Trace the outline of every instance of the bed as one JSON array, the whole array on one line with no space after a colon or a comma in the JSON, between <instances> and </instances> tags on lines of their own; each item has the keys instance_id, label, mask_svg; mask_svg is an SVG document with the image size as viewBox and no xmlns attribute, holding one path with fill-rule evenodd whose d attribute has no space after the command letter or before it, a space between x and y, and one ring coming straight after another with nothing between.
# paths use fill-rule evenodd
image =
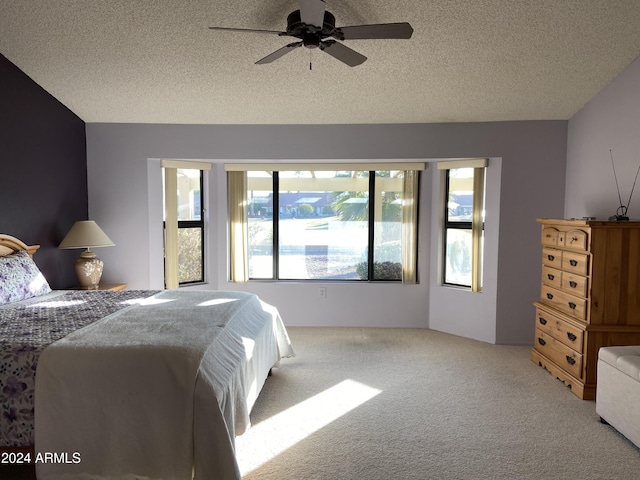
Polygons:
<instances>
[{"instance_id":1,"label":"bed","mask_svg":"<svg viewBox=\"0 0 640 480\"><path fill-rule=\"evenodd\" d=\"M234 451L234 439L249 427L249 413L272 367L294 353L278 311L254 295L241 292L207 291L157 291L135 290L109 291L52 291L31 257L38 246L29 246L14 237L0 233L0 450L12 453L11 459L16 461L28 455L40 479L240 479Z\"/></svg>"}]
</instances>

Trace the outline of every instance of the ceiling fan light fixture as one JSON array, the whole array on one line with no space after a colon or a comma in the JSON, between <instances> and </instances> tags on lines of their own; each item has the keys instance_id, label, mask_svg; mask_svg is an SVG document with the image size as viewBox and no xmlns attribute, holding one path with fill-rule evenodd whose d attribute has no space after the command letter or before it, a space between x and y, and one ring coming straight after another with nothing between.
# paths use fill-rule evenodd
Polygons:
<instances>
[{"instance_id":1,"label":"ceiling fan light fixture","mask_svg":"<svg viewBox=\"0 0 640 480\"><path fill-rule=\"evenodd\" d=\"M317 48L319 47L321 43L320 36L317 34L306 34L304 35L303 36L303 45L307 48Z\"/></svg>"}]
</instances>

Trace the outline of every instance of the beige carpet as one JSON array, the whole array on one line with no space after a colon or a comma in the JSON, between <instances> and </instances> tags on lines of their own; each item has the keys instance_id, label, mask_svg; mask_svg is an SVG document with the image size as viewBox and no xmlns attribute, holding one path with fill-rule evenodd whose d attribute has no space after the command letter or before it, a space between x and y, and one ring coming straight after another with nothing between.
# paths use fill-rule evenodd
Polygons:
<instances>
[{"instance_id":1,"label":"beige carpet","mask_svg":"<svg viewBox=\"0 0 640 480\"><path fill-rule=\"evenodd\" d=\"M427 330L320 328L288 328L298 357L284 360L267 381L252 413L253 428L237 439L238 457L245 480L409 480L481 480L485 479L530 480L588 480L592 479L631 480L640 479L640 450L608 426L601 424L595 412L595 403L579 400L561 383L529 360L530 347L494 346ZM0 466L0 480L34 479L33 469L4 466Z\"/></svg>"},{"instance_id":2,"label":"beige carpet","mask_svg":"<svg viewBox=\"0 0 640 480\"><path fill-rule=\"evenodd\" d=\"M453 479L598 479L635 480L640 478L640 450L610 427L600 423L593 402L579 400L563 384L529 360L530 347L494 346L428 330L333 328L289 328L297 358L284 360L267 382L252 414L253 428L237 439L238 457L245 480L292 479L352 479L356 480Z\"/></svg>"}]
</instances>

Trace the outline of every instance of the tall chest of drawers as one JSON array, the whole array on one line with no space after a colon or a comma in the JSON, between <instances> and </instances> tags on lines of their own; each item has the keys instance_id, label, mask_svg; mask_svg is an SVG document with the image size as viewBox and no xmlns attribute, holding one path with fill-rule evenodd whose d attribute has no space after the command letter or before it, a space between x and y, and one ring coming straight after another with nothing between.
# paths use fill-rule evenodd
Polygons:
<instances>
[{"instance_id":1,"label":"tall chest of drawers","mask_svg":"<svg viewBox=\"0 0 640 480\"><path fill-rule=\"evenodd\" d=\"M640 222L622 222L579 220L537 219L542 228L542 275L540 300L534 303L536 310L534 347L531 354L532 361L548 370L567 385L577 397L587 400L595 399L597 372L597 355L600 347L615 345L640 345Z\"/></svg>"}]
</instances>

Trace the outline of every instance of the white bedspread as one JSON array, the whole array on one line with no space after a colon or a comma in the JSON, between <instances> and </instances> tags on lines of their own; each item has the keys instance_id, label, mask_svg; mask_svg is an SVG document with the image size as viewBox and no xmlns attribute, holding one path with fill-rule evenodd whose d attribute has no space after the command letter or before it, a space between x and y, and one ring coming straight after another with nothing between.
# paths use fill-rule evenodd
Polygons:
<instances>
[{"instance_id":1,"label":"white bedspread","mask_svg":"<svg viewBox=\"0 0 640 480\"><path fill-rule=\"evenodd\" d=\"M174 480L199 479L240 479L234 453L234 435L243 433L249 425L249 414L271 367L284 357L294 356L288 336L276 309L263 303L254 295L237 292L166 291L146 302L117 312L66 337L45 349L38 362L35 399L36 453L63 454L69 463L37 463L38 480L59 479L151 479Z\"/></svg>"}]
</instances>

